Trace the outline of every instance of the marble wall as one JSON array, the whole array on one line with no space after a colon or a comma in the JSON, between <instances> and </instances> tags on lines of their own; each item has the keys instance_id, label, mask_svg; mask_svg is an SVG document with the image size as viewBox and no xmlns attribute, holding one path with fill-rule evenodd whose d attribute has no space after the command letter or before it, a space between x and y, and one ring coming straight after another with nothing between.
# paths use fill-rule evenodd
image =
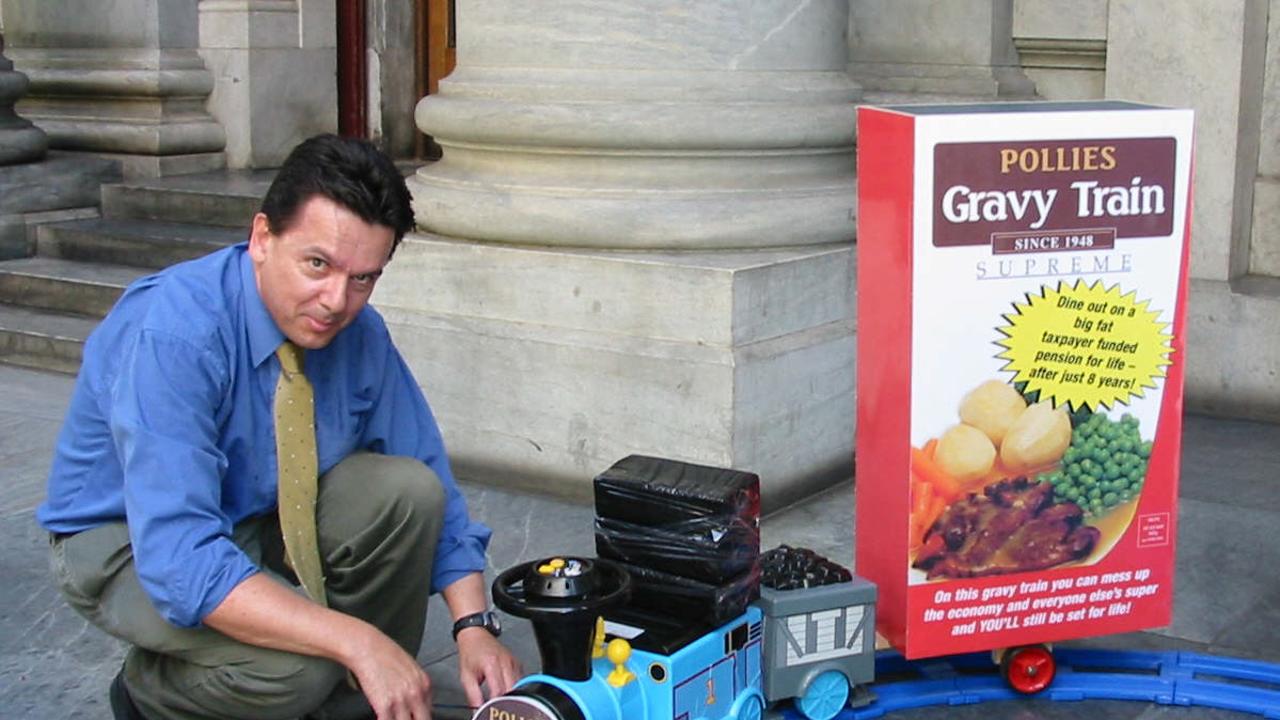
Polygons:
<instances>
[{"instance_id":1,"label":"marble wall","mask_svg":"<svg viewBox=\"0 0 1280 720\"><path fill-rule=\"evenodd\" d=\"M227 131L226 157L229 166L235 168L278 167L295 144L314 134L337 130L336 23L335 0L200 0L198 22L200 54L213 73L214 83L208 108Z\"/></svg>"},{"instance_id":2,"label":"marble wall","mask_svg":"<svg viewBox=\"0 0 1280 720\"><path fill-rule=\"evenodd\" d=\"M1031 96L1035 85L1024 75L1012 38L1013 0L952 0L943 3L932 0L851 0L850 9L848 72L868 90L967 96L972 97Z\"/></svg>"},{"instance_id":3,"label":"marble wall","mask_svg":"<svg viewBox=\"0 0 1280 720\"><path fill-rule=\"evenodd\" d=\"M1277 160L1276 135L1280 96L1276 91L1276 2L1252 0L1210 3L1152 0L1109 0L1106 87L1107 97L1194 108L1196 115L1196 157L1190 270L1192 278L1188 317L1186 397L1191 410L1280 421L1280 281L1269 261L1278 230L1274 220L1280 215L1280 197L1276 185Z\"/></svg>"}]
</instances>

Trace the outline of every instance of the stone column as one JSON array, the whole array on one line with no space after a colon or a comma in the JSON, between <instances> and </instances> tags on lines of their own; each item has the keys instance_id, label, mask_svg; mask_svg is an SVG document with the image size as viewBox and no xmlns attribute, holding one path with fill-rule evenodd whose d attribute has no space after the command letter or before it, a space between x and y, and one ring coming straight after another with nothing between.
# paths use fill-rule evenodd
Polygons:
<instances>
[{"instance_id":1,"label":"stone column","mask_svg":"<svg viewBox=\"0 0 1280 720\"><path fill-rule=\"evenodd\" d=\"M401 249L375 297L438 410L455 463L465 472L588 498L592 476L629 452L654 454L757 471L764 481L766 506L772 507L850 473L853 435L853 362L854 104L860 93L845 73L847 2L761 3L744 0L524 3L472 0L457 5L458 67L417 109L418 126L441 143L445 156L410 179L420 231Z\"/></svg>"},{"instance_id":2,"label":"stone column","mask_svg":"<svg viewBox=\"0 0 1280 720\"><path fill-rule=\"evenodd\" d=\"M36 161L44 156L47 148L47 139L43 132L16 114L14 104L27 91L28 83L26 76L13 70L13 64L4 55L4 29L0 25L0 188L4 188L14 173L8 166ZM0 261L27 256L31 251L26 222L20 213L25 207L6 207L11 204L0 197Z\"/></svg>"},{"instance_id":3,"label":"stone column","mask_svg":"<svg viewBox=\"0 0 1280 720\"><path fill-rule=\"evenodd\" d=\"M869 92L910 93L917 95L956 95L974 98L1034 97L1035 87L1021 71L1012 35L1012 0L851 0L849 73Z\"/></svg>"},{"instance_id":4,"label":"stone column","mask_svg":"<svg viewBox=\"0 0 1280 720\"><path fill-rule=\"evenodd\" d=\"M334 0L202 0L198 5L200 53L215 79L208 108L227 131L226 162L232 168L279 167L293 146L316 133L337 131L336 21Z\"/></svg>"},{"instance_id":5,"label":"stone column","mask_svg":"<svg viewBox=\"0 0 1280 720\"><path fill-rule=\"evenodd\" d=\"M18 116L13 106L27 91L29 81L24 74L14 71L13 63L4 56L4 35L0 31L0 166L37 160L44 156L47 146L47 136L28 121Z\"/></svg>"},{"instance_id":6,"label":"stone column","mask_svg":"<svg viewBox=\"0 0 1280 720\"><path fill-rule=\"evenodd\" d=\"M149 176L206 170L223 166L224 131L203 107L214 83L196 51L197 18L195 5L187 0L2 0L10 47L10 59L31 78L31 91L18 109L48 133L51 148L93 152L121 161L126 177Z\"/></svg>"}]
</instances>

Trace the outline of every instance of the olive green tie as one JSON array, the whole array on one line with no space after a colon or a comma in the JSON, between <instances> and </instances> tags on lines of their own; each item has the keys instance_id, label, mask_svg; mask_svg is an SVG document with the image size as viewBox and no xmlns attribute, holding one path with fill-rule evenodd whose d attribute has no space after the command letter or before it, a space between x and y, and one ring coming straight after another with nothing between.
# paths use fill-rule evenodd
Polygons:
<instances>
[{"instance_id":1,"label":"olive green tie","mask_svg":"<svg viewBox=\"0 0 1280 720\"><path fill-rule=\"evenodd\" d=\"M303 349L286 340L277 351L281 369L274 400L274 413L278 470L278 511L287 559L308 595L319 604L326 605L323 574L318 549L316 523L316 508L318 468L314 422L314 395L312 386L303 372Z\"/></svg>"}]
</instances>

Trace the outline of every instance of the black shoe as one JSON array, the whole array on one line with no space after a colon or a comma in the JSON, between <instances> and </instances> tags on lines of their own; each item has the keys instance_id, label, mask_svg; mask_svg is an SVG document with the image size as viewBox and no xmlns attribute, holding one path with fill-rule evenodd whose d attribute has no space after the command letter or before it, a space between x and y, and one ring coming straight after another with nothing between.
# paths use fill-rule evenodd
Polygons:
<instances>
[{"instance_id":1,"label":"black shoe","mask_svg":"<svg viewBox=\"0 0 1280 720\"><path fill-rule=\"evenodd\" d=\"M114 720L147 720L133 701L125 685L123 678L123 667L112 682L109 691L109 698Z\"/></svg>"}]
</instances>

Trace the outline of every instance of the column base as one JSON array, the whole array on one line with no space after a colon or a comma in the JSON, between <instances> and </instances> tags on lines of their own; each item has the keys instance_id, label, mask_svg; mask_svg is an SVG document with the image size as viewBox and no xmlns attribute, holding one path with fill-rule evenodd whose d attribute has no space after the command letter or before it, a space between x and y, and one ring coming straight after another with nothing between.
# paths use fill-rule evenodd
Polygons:
<instances>
[{"instance_id":1,"label":"column base","mask_svg":"<svg viewBox=\"0 0 1280 720\"><path fill-rule=\"evenodd\" d=\"M17 126L0 124L0 166L4 166L35 161L43 157L47 151L48 141L44 132L28 123L24 126Z\"/></svg>"},{"instance_id":2,"label":"column base","mask_svg":"<svg viewBox=\"0 0 1280 720\"><path fill-rule=\"evenodd\" d=\"M32 256L35 249L35 229L38 224L97 216L101 183L118 182L121 176L118 165L112 162L65 153L53 153L43 161L0 167L0 260Z\"/></svg>"},{"instance_id":3,"label":"column base","mask_svg":"<svg viewBox=\"0 0 1280 720\"><path fill-rule=\"evenodd\" d=\"M424 234L406 237L374 298L435 410L457 472L469 479L589 501L593 476L627 454L640 453L755 471L761 476L765 511L776 509L852 474L854 399L853 246L831 245L779 250L685 253L547 249L465 243Z\"/></svg>"},{"instance_id":4,"label":"column base","mask_svg":"<svg viewBox=\"0 0 1280 720\"><path fill-rule=\"evenodd\" d=\"M215 82L194 49L84 48L25 48L12 51L10 57L30 78L30 90L16 109L47 134L49 147L62 150L106 154L122 161L127 177L142 177L222 168L222 164L172 160L179 157L220 155L225 146L224 130L204 108Z\"/></svg>"}]
</instances>

